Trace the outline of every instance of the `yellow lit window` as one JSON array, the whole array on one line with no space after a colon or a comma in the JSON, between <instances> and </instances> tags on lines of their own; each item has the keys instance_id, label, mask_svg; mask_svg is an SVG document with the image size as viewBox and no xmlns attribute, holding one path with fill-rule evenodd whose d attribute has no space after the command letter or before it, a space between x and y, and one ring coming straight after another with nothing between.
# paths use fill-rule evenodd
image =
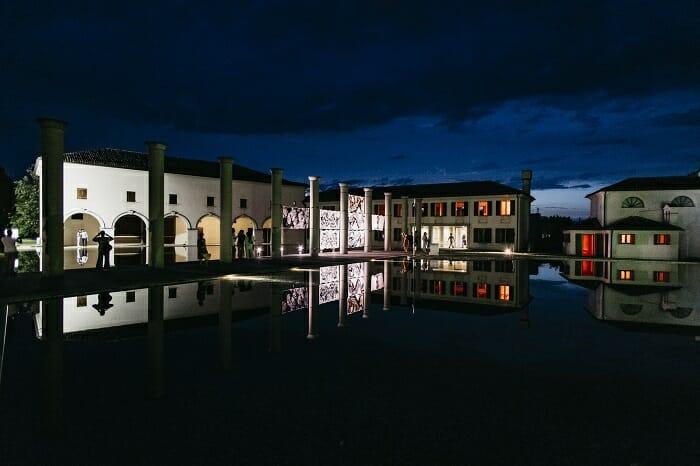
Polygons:
<instances>
[{"instance_id":1,"label":"yellow lit window","mask_svg":"<svg viewBox=\"0 0 700 466\"><path fill-rule=\"evenodd\" d=\"M498 300L506 301L510 301L511 286L509 285L499 285L498 288Z\"/></svg>"},{"instance_id":2,"label":"yellow lit window","mask_svg":"<svg viewBox=\"0 0 700 466\"><path fill-rule=\"evenodd\" d=\"M654 244L659 245L670 245L671 241L670 236L669 234L655 234L654 237Z\"/></svg>"},{"instance_id":3,"label":"yellow lit window","mask_svg":"<svg viewBox=\"0 0 700 466\"><path fill-rule=\"evenodd\" d=\"M622 244L635 244L635 235L633 234L620 234L619 237L619 243Z\"/></svg>"},{"instance_id":4,"label":"yellow lit window","mask_svg":"<svg viewBox=\"0 0 700 466\"><path fill-rule=\"evenodd\" d=\"M509 200L502 200L500 203L500 210L498 214L498 215L503 216L510 216L511 214L511 204Z\"/></svg>"},{"instance_id":5,"label":"yellow lit window","mask_svg":"<svg viewBox=\"0 0 700 466\"><path fill-rule=\"evenodd\" d=\"M87 189L85 188L77 188L77 199L83 199L81 200L87 199Z\"/></svg>"},{"instance_id":6,"label":"yellow lit window","mask_svg":"<svg viewBox=\"0 0 700 466\"><path fill-rule=\"evenodd\" d=\"M631 270L619 270L619 279L622 280L633 280L634 278L634 272Z\"/></svg>"},{"instance_id":7,"label":"yellow lit window","mask_svg":"<svg viewBox=\"0 0 700 466\"><path fill-rule=\"evenodd\" d=\"M489 205L488 201L479 201L478 204L478 215L481 216L489 216L490 214L489 209Z\"/></svg>"}]
</instances>

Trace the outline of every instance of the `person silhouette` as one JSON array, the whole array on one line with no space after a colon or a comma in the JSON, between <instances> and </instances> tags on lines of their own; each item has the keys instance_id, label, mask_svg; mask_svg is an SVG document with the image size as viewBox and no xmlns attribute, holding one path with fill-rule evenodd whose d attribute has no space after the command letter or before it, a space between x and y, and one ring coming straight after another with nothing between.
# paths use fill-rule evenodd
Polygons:
<instances>
[{"instance_id":1,"label":"person silhouette","mask_svg":"<svg viewBox=\"0 0 700 466\"><path fill-rule=\"evenodd\" d=\"M99 269L110 269L110 263L109 254L112 248L111 244L110 244L113 239L114 238L104 232L102 229L92 240L98 244L98 252L96 268Z\"/></svg>"},{"instance_id":2,"label":"person silhouette","mask_svg":"<svg viewBox=\"0 0 700 466\"><path fill-rule=\"evenodd\" d=\"M112 298L110 293L106 292L98 293L98 302L91 307L97 310L100 316L105 316L106 311L113 307L111 303Z\"/></svg>"}]
</instances>

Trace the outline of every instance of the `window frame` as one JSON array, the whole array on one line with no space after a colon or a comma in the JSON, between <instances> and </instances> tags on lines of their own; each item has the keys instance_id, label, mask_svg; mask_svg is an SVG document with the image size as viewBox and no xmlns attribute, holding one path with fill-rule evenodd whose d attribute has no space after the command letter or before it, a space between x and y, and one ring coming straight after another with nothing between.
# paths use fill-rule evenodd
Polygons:
<instances>
[{"instance_id":1,"label":"window frame","mask_svg":"<svg viewBox=\"0 0 700 466\"><path fill-rule=\"evenodd\" d=\"M654 234L654 245L670 246L671 244L671 235L668 233L657 233L659 234ZM664 238L663 240L662 242L662 238Z\"/></svg>"},{"instance_id":2,"label":"window frame","mask_svg":"<svg viewBox=\"0 0 700 466\"><path fill-rule=\"evenodd\" d=\"M625 245L632 245L636 244L636 235L632 233L622 233L618 234L618 244Z\"/></svg>"},{"instance_id":3,"label":"window frame","mask_svg":"<svg viewBox=\"0 0 700 466\"><path fill-rule=\"evenodd\" d=\"M178 205L178 194L170 193L168 195L168 204L171 205ZM174 200L175 202L172 201Z\"/></svg>"},{"instance_id":4,"label":"window frame","mask_svg":"<svg viewBox=\"0 0 700 466\"><path fill-rule=\"evenodd\" d=\"M126 193L126 202L131 203L135 203L136 201L136 192L127 190Z\"/></svg>"},{"instance_id":5,"label":"window frame","mask_svg":"<svg viewBox=\"0 0 700 466\"><path fill-rule=\"evenodd\" d=\"M86 188L76 188L76 199L79 200L87 200L88 198L88 189Z\"/></svg>"}]
</instances>

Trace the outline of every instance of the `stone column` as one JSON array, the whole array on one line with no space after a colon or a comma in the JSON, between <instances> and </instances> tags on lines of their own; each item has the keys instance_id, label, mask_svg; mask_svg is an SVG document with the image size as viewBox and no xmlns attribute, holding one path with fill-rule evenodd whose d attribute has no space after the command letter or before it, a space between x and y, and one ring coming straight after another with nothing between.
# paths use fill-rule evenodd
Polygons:
<instances>
[{"instance_id":1,"label":"stone column","mask_svg":"<svg viewBox=\"0 0 700 466\"><path fill-rule=\"evenodd\" d=\"M47 299L41 303L42 335L43 385L42 390L45 428L49 434L60 434L63 426L63 349L64 335L63 312L63 298Z\"/></svg>"},{"instance_id":2,"label":"stone column","mask_svg":"<svg viewBox=\"0 0 700 466\"><path fill-rule=\"evenodd\" d=\"M221 366L224 371L231 370L232 351L231 347L232 339L232 281L223 278L219 282L219 292L220 296L219 309L218 324L219 358Z\"/></svg>"},{"instance_id":3,"label":"stone column","mask_svg":"<svg viewBox=\"0 0 700 466\"><path fill-rule=\"evenodd\" d=\"M414 242L413 249L415 254L416 250L416 243L418 249L422 251L422 236L421 232L422 224L422 199L416 197L415 202L415 227Z\"/></svg>"},{"instance_id":4,"label":"stone column","mask_svg":"<svg viewBox=\"0 0 700 466\"><path fill-rule=\"evenodd\" d=\"M282 178L283 170L280 168L271 168L271 190L272 188L271 200L272 204L271 213L272 228L271 229L271 255L273 258L277 258L281 257L282 237Z\"/></svg>"},{"instance_id":5,"label":"stone column","mask_svg":"<svg viewBox=\"0 0 700 466\"><path fill-rule=\"evenodd\" d=\"M307 339L312 340L317 339L316 327L317 315L319 304L319 271L310 271L308 274L308 326Z\"/></svg>"},{"instance_id":6,"label":"stone column","mask_svg":"<svg viewBox=\"0 0 700 466\"><path fill-rule=\"evenodd\" d=\"M402 196L401 201L402 199L402 229L403 233L408 234L409 217L410 213L408 209L409 207L408 200L408 196Z\"/></svg>"},{"instance_id":7,"label":"stone column","mask_svg":"<svg viewBox=\"0 0 700 466\"><path fill-rule=\"evenodd\" d=\"M309 176L310 192L309 190L310 203L309 248L310 255L314 257L318 256L320 249L320 220L319 197L319 177L315 176Z\"/></svg>"},{"instance_id":8,"label":"stone column","mask_svg":"<svg viewBox=\"0 0 700 466\"><path fill-rule=\"evenodd\" d=\"M220 260L223 263L230 263L233 257L232 238L232 233L231 231L233 222L232 217L232 173L233 159L226 157L221 157L220 160Z\"/></svg>"},{"instance_id":9,"label":"stone column","mask_svg":"<svg viewBox=\"0 0 700 466\"><path fill-rule=\"evenodd\" d=\"M365 220L365 239L364 252L366 253L372 251L372 244L373 238L372 231L372 188L364 188Z\"/></svg>"},{"instance_id":10,"label":"stone column","mask_svg":"<svg viewBox=\"0 0 700 466\"><path fill-rule=\"evenodd\" d=\"M41 177L41 243L42 248L41 261L41 269L44 276L57 276L63 274L64 264L63 223L63 202L64 196L63 173L64 133L67 123L59 120L44 118L37 119L40 126L40 154L42 158Z\"/></svg>"},{"instance_id":11,"label":"stone column","mask_svg":"<svg viewBox=\"0 0 700 466\"><path fill-rule=\"evenodd\" d=\"M391 309L391 274L392 270L390 261L386 260L384 262L383 281L384 279L383 300L383 310L387 311Z\"/></svg>"},{"instance_id":12,"label":"stone column","mask_svg":"<svg viewBox=\"0 0 700 466\"><path fill-rule=\"evenodd\" d=\"M347 311L347 301L348 297L347 280L347 276L348 264L341 264L339 272L339 295L338 322L337 327L345 327L345 319Z\"/></svg>"},{"instance_id":13,"label":"stone column","mask_svg":"<svg viewBox=\"0 0 700 466\"><path fill-rule=\"evenodd\" d=\"M148 398L161 398L164 393L164 286L148 287L148 314L147 331L148 347L147 386L146 390Z\"/></svg>"},{"instance_id":14,"label":"stone column","mask_svg":"<svg viewBox=\"0 0 700 466\"><path fill-rule=\"evenodd\" d=\"M339 183L340 199L340 254L347 254L348 246L348 187L347 183Z\"/></svg>"},{"instance_id":15,"label":"stone column","mask_svg":"<svg viewBox=\"0 0 700 466\"><path fill-rule=\"evenodd\" d=\"M392 239L391 235L392 231L392 218L393 214L392 195L391 193L386 192L384 193L385 215L384 238L384 251L391 251L392 247Z\"/></svg>"},{"instance_id":16,"label":"stone column","mask_svg":"<svg viewBox=\"0 0 700 466\"><path fill-rule=\"evenodd\" d=\"M164 162L166 145L158 142L147 142L149 157L149 234L150 238L149 245L149 263L152 268L162 268L164 265Z\"/></svg>"}]
</instances>

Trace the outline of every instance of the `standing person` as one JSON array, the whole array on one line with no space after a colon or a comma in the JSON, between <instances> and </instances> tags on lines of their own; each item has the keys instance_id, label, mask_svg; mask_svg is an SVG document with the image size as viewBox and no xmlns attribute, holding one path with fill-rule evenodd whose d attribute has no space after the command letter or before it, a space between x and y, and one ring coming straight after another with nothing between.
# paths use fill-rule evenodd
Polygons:
<instances>
[{"instance_id":1,"label":"standing person","mask_svg":"<svg viewBox=\"0 0 700 466\"><path fill-rule=\"evenodd\" d=\"M244 257L245 245L246 240L246 236L243 230L239 230L238 234L236 238L237 254L237 256L239 259Z\"/></svg>"},{"instance_id":2,"label":"standing person","mask_svg":"<svg viewBox=\"0 0 700 466\"><path fill-rule=\"evenodd\" d=\"M409 239L407 233L403 232L405 233L402 233L402 246L405 253L408 253L409 251Z\"/></svg>"},{"instance_id":3,"label":"standing person","mask_svg":"<svg viewBox=\"0 0 700 466\"><path fill-rule=\"evenodd\" d=\"M7 275L11 276L15 275L14 267L17 256L17 252L16 245L17 241L12 236L12 231L9 227L6 231L6 235L1 238L0 240L3 246L5 259L5 268Z\"/></svg>"},{"instance_id":4,"label":"standing person","mask_svg":"<svg viewBox=\"0 0 700 466\"><path fill-rule=\"evenodd\" d=\"M88 234L86 230L82 229L80 231L80 246L84 248L87 247L88 238Z\"/></svg>"},{"instance_id":5,"label":"standing person","mask_svg":"<svg viewBox=\"0 0 700 466\"><path fill-rule=\"evenodd\" d=\"M462 248L465 248L465 250L467 246L467 242L466 235L463 234L462 237Z\"/></svg>"},{"instance_id":6,"label":"standing person","mask_svg":"<svg viewBox=\"0 0 700 466\"><path fill-rule=\"evenodd\" d=\"M246 240L245 244L246 256L248 258L253 258L254 242L253 233L252 229L249 229L246 234Z\"/></svg>"},{"instance_id":7,"label":"standing person","mask_svg":"<svg viewBox=\"0 0 700 466\"><path fill-rule=\"evenodd\" d=\"M102 229L92 240L98 244L98 252L96 268L99 269L106 269L110 268L110 262L109 255L112 248L111 244L110 244L113 239L110 235L106 234Z\"/></svg>"},{"instance_id":8,"label":"standing person","mask_svg":"<svg viewBox=\"0 0 700 466\"><path fill-rule=\"evenodd\" d=\"M452 233L451 232L448 238L448 248L454 248L454 237Z\"/></svg>"},{"instance_id":9,"label":"standing person","mask_svg":"<svg viewBox=\"0 0 700 466\"><path fill-rule=\"evenodd\" d=\"M210 254L208 252L206 244L206 240L202 230L198 230L197 247L197 254L198 260L202 261L206 261L210 258Z\"/></svg>"},{"instance_id":10,"label":"standing person","mask_svg":"<svg viewBox=\"0 0 700 466\"><path fill-rule=\"evenodd\" d=\"M430 245L430 241L426 231L424 232L422 237L423 247L424 252L429 252Z\"/></svg>"},{"instance_id":11,"label":"standing person","mask_svg":"<svg viewBox=\"0 0 700 466\"><path fill-rule=\"evenodd\" d=\"M82 247L82 233L83 229L79 229L76 233L76 245L78 248Z\"/></svg>"}]
</instances>

